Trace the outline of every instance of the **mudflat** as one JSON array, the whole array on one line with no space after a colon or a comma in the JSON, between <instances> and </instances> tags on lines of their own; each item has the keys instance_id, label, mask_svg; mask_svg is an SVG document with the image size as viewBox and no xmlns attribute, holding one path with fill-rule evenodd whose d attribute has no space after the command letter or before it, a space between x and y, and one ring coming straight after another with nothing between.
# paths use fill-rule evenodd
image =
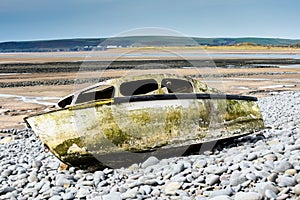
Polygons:
<instances>
[{"instance_id":1,"label":"mudflat","mask_svg":"<svg viewBox=\"0 0 300 200\"><path fill-rule=\"evenodd\" d=\"M106 67L111 65L111 60L116 58L116 55L121 55L122 51L118 49L105 52L101 57L97 57L95 52L68 52L46 53L22 53L0 54L0 129L21 128L25 128L23 118L29 115L48 110L53 108L59 99L80 88L96 82L100 78L110 78L129 75L136 73L150 73L154 72L167 73L175 73L194 77L204 81L211 87L215 87L229 94L236 94L249 95L260 97L268 95L278 91L296 90L300 91L300 67L296 65L300 61L296 59L270 58L256 58L257 54L300 54L300 50L292 50L280 49L275 50L257 49L253 50L219 49L208 49L207 52L213 54L217 53L224 54L235 54L232 56L219 57L215 59L210 57L209 63L209 67L202 66L194 68L189 67L181 67L182 63L181 59L166 56L160 57L162 55L154 49L151 53L146 49L138 52L141 54L149 54L146 58L141 58L137 55L132 57L123 57L111 68ZM154 69L134 66L138 65L143 66L144 63L148 64L153 61L159 61L165 61L164 65L174 66L171 70L163 67ZM206 56L198 58L193 53L189 58L196 62L201 63L209 57ZM197 51L194 49L189 49L188 51L183 49L179 51L183 54L190 54ZM252 54L244 58L234 58L236 53L241 54ZM90 80L89 83L80 84L75 81L79 79ZM83 61L89 61L90 63L86 65ZM99 62L102 67L97 68ZM89 57L90 53L95 55ZM212 65L216 59L216 64Z\"/></svg>"}]
</instances>

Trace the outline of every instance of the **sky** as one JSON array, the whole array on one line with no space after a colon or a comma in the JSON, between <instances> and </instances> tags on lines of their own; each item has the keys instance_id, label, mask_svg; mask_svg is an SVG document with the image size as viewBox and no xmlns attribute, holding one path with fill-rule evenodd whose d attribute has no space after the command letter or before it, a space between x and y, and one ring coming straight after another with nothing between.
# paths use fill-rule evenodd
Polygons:
<instances>
[{"instance_id":1,"label":"sky","mask_svg":"<svg viewBox=\"0 0 300 200\"><path fill-rule=\"evenodd\" d=\"M0 5L0 42L11 41L43 40L54 39L79 38L91 38L112 37L134 29L148 27L156 27L169 30L173 30L185 36L206 37L262 37L281 38L300 39L300 13L299 15L300 4L300 0L25 0L1 0Z\"/></svg>"}]
</instances>

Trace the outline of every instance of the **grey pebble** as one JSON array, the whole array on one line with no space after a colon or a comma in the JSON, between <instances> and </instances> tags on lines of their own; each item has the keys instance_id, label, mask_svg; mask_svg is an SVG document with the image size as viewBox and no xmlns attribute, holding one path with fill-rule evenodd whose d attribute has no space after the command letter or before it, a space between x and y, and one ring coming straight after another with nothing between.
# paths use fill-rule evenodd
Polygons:
<instances>
[{"instance_id":1,"label":"grey pebble","mask_svg":"<svg viewBox=\"0 0 300 200\"><path fill-rule=\"evenodd\" d=\"M64 188L62 187L51 187L50 194L51 196L58 195L59 195L59 194L64 192Z\"/></svg>"},{"instance_id":2,"label":"grey pebble","mask_svg":"<svg viewBox=\"0 0 300 200\"><path fill-rule=\"evenodd\" d=\"M235 186L239 185L246 181L247 180L245 176L246 175L244 175L241 173L237 171L233 172L229 180L230 184L230 185Z\"/></svg>"},{"instance_id":3,"label":"grey pebble","mask_svg":"<svg viewBox=\"0 0 300 200\"><path fill-rule=\"evenodd\" d=\"M98 183L105 179L105 175L103 171L96 171L93 176L93 180L95 185L96 185L100 184Z\"/></svg>"},{"instance_id":4,"label":"grey pebble","mask_svg":"<svg viewBox=\"0 0 300 200\"><path fill-rule=\"evenodd\" d=\"M225 195L220 195L222 196L218 196L211 198L209 199L211 200L232 200L229 196Z\"/></svg>"},{"instance_id":5,"label":"grey pebble","mask_svg":"<svg viewBox=\"0 0 300 200\"><path fill-rule=\"evenodd\" d=\"M71 180L67 179L67 177L63 175L57 175L56 178L55 185L58 186L64 187L65 185L69 185L71 184Z\"/></svg>"},{"instance_id":6,"label":"grey pebble","mask_svg":"<svg viewBox=\"0 0 300 200\"><path fill-rule=\"evenodd\" d=\"M88 188L86 187L82 187L84 188L81 188L77 191L76 198L83 198L90 194L90 192Z\"/></svg>"},{"instance_id":7,"label":"grey pebble","mask_svg":"<svg viewBox=\"0 0 300 200\"><path fill-rule=\"evenodd\" d=\"M71 200L75 198L75 194L73 192L69 192L61 195L63 200Z\"/></svg>"},{"instance_id":8,"label":"grey pebble","mask_svg":"<svg viewBox=\"0 0 300 200\"><path fill-rule=\"evenodd\" d=\"M279 195L276 199L277 200L284 200L288 198L290 196L287 194L281 194L283 195Z\"/></svg>"},{"instance_id":9,"label":"grey pebble","mask_svg":"<svg viewBox=\"0 0 300 200\"><path fill-rule=\"evenodd\" d=\"M256 159L257 159L257 154L255 153L251 153L247 156L247 160L252 161Z\"/></svg>"},{"instance_id":10,"label":"grey pebble","mask_svg":"<svg viewBox=\"0 0 300 200\"><path fill-rule=\"evenodd\" d=\"M49 181L45 181L45 182L42 187L39 191L39 193L43 193L50 190L50 182Z\"/></svg>"},{"instance_id":11,"label":"grey pebble","mask_svg":"<svg viewBox=\"0 0 300 200\"><path fill-rule=\"evenodd\" d=\"M165 189L165 194L174 195L175 195L177 190L181 187L181 183L177 182L168 182L170 183L166 184Z\"/></svg>"},{"instance_id":12,"label":"grey pebble","mask_svg":"<svg viewBox=\"0 0 300 200\"><path fill-rule=\"evenodd\" d=\"M31 182L29 183L34 182L38 182L38 176L37 178L36 174L32 174L28 176L27 178L28 182Z\"/></svg>"},{"instance_id":13,"label":"grey pebble","mask_svg":"<svg viewBox=\"0 0 300 200\"><path fill-rule=\"evenodd\" d=\"M251 173L247 173L245 177L249 180L256 181L257 177L255 174Z\"/></svg>"},{"instance_id":14,"label":"grey pebble","mask_svg":"<svg viewBox=\"0 0 300 200\"><path fill-rule=\"evenodd\" d=\"M264 195L266 190L270 190L277 194L279 191L275 186L275 184L271 182L260 182L262 183L257 183L254 189L255 189L255 191L259 193L263 196Z\"/></svg>"},{"instance_id":15,"label":"grey pebble","mask_svg":"<svg viewBox=\"0 0 300 200\"><path fill-rule=\"evenodd\" d=\"M14 187L1 187L0 190L0 195L2 195L13 191L17 189Z\"/></svg>"},{"instance_id":16,"label":"grey pebble","mask_svg":"<svg viewBox=\"0 0 300 200\"><path fill-rule=\"evenodd\" d=\"M300 196L300 184L296 185L294 188L294 192L295 194Z\"/></svg>"},{"instance_id":17,"label":"grey pebble","mask_svg":"<svg viewBox=\"0 0 300 200\"><path fill-rule=\"evenodd\" d=\"M206 176L205 183L211 186L214 185L220 181L220 176L218 175L212 174L210 174Z\"/></svg>"},{"instance_id":18,"label":"grey pebble","mask_svg":"<svg viewBox=\"0 0 300 200\"><path fill-rule=\"evenodd\" d=\"M142 163L141 167L144 169L148 167L156 164L160 162L159 161L156 157L152 156L150 157Z\"/></svg>"},{"instance_id":19,"label":"grey pebble","mask_svg":"<svg viewBox=\"0 0 300 200\"><path fill-rule=\"evenodd\" d=\"M37 182L34 187L38 192L43 186L44 184L44 181L40 181L42 182Z\"/></svg>"},{"instance_id":20,"label":"grey pebble","mask_svg":"<svg viewBox=\"0 0 300 200\"><path fill-rule=\"evenodd\" d=\"M292 186L296 184L296 182L295 177L291 176L284 176L286 175L279 177L278 186L283 187Z\"/></svg>"},{"instance_id":21,"label":"grey pebble","mask_svg":"<svg viewBox=\"0 0 300 200\"><path fill-rule=\"evenodd\" d=\"M82 185L83 183L83 186L93 186L94 185L94 181L83 181Z\"/></svg>"},{"instance_id":22,"label":"grey pebble","mask_svg":"<svg viewBox=\"0 0 300 200\"><path fill-rule=\"evenodd\" d=\"M42 165L42 162L40 160L36 160L32 162L32 167L35 168L39 169Z\"/></svg>"},{"instance_id":23,"label":"grey pebble","mask_svg":"<svg viewBox=\"0 0 300 200\"><path fill-rule=\"evenodd\" d=\"M197 160L194 164L193 166L196 168L203 168L207 166L207 161L202 159L201 160Z\"/></svg>"},{"instance_id":24,"label":"grey pebble","mask_svg":"<svg viewBox=\"0 0 300 200\"><path fill-rule=\"evenodd\" d=\"M230 196L232 195L234 191L233 192L232 188L228 187L229 188L222 189L220 190L210 191L208 194L210 198L223 195Z\"/></svg>"},{"instance_id":25,"label":"grey pebble","mask_svg":"<svg viewBox=\"0 0 300 200\"><path fill-rule=\"evenodd\" d=\"M273 152L280 153L284 152L285 147L284 146L282 143L278 143L280 144L273 145L272 144L271 149Z\"/></svg>"},{"instance_id":26,"label":"grey pebble","mask_svg":"<svg viewBox=\"0 0 300 200\"><path fill-rule=\"evenodd\" d=\"M117 192L112 192L106 195L103 195L101 200L121 200L122 198L121 197L121 193Z\"/></svg>"},{"instance_id":27,"label":"grey pebble","mask_svg":"<svg viewBox=\"0 0 300 200\"><path fill-rule=\"evenodd\" d=\"M47 164L47 167L51 169L57 170L59 167L60 163L58 162L51 162Z\"/></svg>"},{"instance_id":28,"label":"grey pebble","mask_svg":"<svg viewBox=\"0 0 300 200\"><path fill-rule=\"evenodd\" d=\"M234 200L260 200L262 199L262 195L258 193L254 192L239 192L235 194L235 196Z\"/></svg>"},{"instance_id":29,"label":"grey pebble","mask_svg":"<svg viewBox=\"0 0 300 200\"><path fill-rule=\"evenodd\" d=\"M264 178L268 178L271 174L267 171L256 171L255 173L257 177L259 177L263 179Z\"/></svg>"},{"instance_id":30,"label":"grey pebble","mask_svg":"<svg viewBox=\"0 0 300 200\"><path fill-rule=\"evenodd\" d=\"M140 186L140 187L139 191L143 194L149 195L151 193L152 189L149 185L144 185Z\"/></svg>"},{"instance_id":31,"label":"grey pebble","mask_svg":"<svg viewBox=\"0 0 300 200\"><path fill-rule=\"evenodd\" d=\"M59 195L55 195L51 197L50 196L49 200L62 200L63 198Z\"/></svg>"},{"instance_id":32,"label":"grey pebble","mask_svg":"<svg viewBox=\"0 0 300 200\"><path fill-rule=\"evenodd\" d=\"M183 171L184 169L184 163L182 162L178 162L180 163L177 163L173 166L172 173L173 176Z\"/></svg>"},{"instance_id":33,"label":"grey pebble","mask_svg":"<svg viewBox=\"0 0 300 200\"><path fill-rule=\"evenodd\" d=\"M276 199L277 198L277 194L273 191L268 189L265 191L265 197L267 197L269 199Z\"/></svg>"},{"instance_id":34,"label":"grey pebble","mask_svg":"<svg viewBox=\"0 0 300 200\"><path fill-rule=\"evenodd\" d=\"M298 184L299 182L300 184L300 173L299 173L297 174L296 174L295 178Z\"/></svg>"},{"instance_id":35,"label":"grey pebble","mask_svg":"<svg viewBox=\"0 0 300 200\"><path fill-rule=\"evenodd\" d=\"M6 177L10 176L12 174L12 170L7 170L9 169L5 170L1 173L1 176L5 178Z\"/></svg>"},{"instance_id":36,"label":"grey pebble","mask_svg":"<svg viewBox=\"0 0 300 200\"><path fill-rule=\"evenodd\" d=\"M275 170L279 172L284 172L289 169L292 169L293 167L293 166L290 162L286 161L277 161L276 165L275 166Z\"/></svg>"},{"instance_id":37,"label":"grey pebble","mask_svg":"<svg viewBox=\"0 0 300 200\"><path fill-rule=\"evenodd\" d=\"M121 198L124 199L135 198L137 196L138 192L138 187L136 187L131 189L130 189L126 191L126 192L121 194Z\"/></svg>"},{"instance_id":38,"label":"grey pebble","mask_svg":"<svg viewBox=\"0 0 300 200\"><path fill-rule=\"evenodd\" d=\"M151 196L155 196L153 197L158 196L160 195L160 190L156 187L152 189Z\"/></svg>"},{"instance_id":39,"label":"grey pebble","mask_svg":"<svg viewBox=\"0 0 300 200\"><path fill-rule=\"evenodd\" d=\"M228 169L228 167L226 166L221 166L211 165L213 166L208 166L207 169L206 167L204 171L207 173L211 174L215 174L219 175L227 171Z\"/></svg>"}]
</instances>

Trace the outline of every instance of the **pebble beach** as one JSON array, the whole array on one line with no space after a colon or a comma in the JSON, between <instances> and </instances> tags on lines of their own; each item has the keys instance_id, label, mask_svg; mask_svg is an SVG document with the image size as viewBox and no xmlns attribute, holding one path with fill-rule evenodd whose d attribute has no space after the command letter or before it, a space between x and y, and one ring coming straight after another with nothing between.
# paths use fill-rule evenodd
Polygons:
<instances>
[{"instance_id":1,"label":"pebble beach","mask_svg":"<svg viewBox=\"0 0 300 200\"><path fill-rule=\"evenodd\" d=\"M64 169L60 167L61 162L44 148L43 144L33 133L30 129L6 129L0 130L0 199L49 199L53 200L68 199L93 199L97 200L140 199L193 199L202 200L206 199L223 200L296 199L300 199L300 91L288 92L272 92L268 96L259 99L259 104L263 114L266 128L255 135L251 135L237 139L229 144L225 144L220 148L215 148L211 151L207 151L202 154L171 158L160 160L152 156L142 163L136 163L127 168L113 169L107 169L96 171L88 171L71 167Z\"/></svg>"}]
</instances>

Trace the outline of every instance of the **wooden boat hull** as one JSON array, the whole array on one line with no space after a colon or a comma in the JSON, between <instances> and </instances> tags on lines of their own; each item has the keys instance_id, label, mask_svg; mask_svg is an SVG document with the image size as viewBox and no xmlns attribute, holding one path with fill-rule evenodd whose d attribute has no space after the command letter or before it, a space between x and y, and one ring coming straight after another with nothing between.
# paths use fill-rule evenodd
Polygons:
<instances>
[{"instance_id":1,"label":"wooden boat hull","mask_svg":"<svg viewBox=\"0 0 300 200\"><path fill-rule=\"evenodd\" d=\"M123 97L83 104L29 117L25 120L37 135L50 150L55 155L64 162L70 165L84 167L93 165L102 167L106 166L113 167L127 166L135 162L141 162L154 152L161 158L169 155L178 156L182 155L190 145L239 136L251 133L264 127L263 118L255 98L230 95L210 94L181 94L179 95L148 95L141 97Z\"/></svg>"}]
</instances>

